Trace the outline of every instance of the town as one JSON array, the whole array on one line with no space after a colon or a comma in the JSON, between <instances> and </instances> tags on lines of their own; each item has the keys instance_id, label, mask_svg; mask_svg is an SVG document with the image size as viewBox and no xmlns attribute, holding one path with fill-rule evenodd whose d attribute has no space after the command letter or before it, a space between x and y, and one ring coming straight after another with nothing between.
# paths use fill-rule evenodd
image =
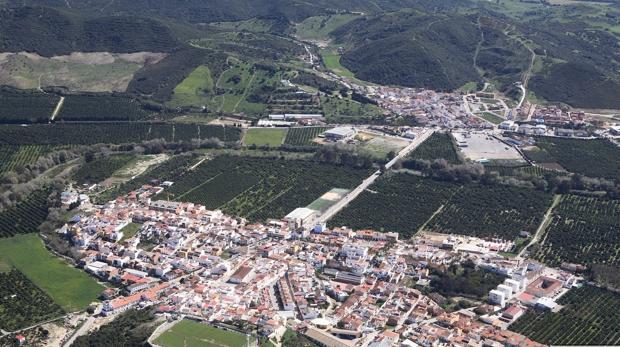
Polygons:
<instances>
[{"instance_id":1,"label":"town","mask_svg":"<svg viewBox=\"0 0 620 347\"><path fill-rule=\"evenodd\" d=\"M322 224L301 227L296 219L272 220L265 224L251 224L244 220L206 209L198 204L159 200L158 196L172 183L163 181L161 185L148 185L99 207L85 202L80 213L58 231L80 247L83 256L80 266L91 275L114 285L102 293L103 302L96 310L102 316L113 316L131 308L153 306L173 324L183 318L207 322L215 326L229 327L241 322L251 325L262 335L277 341L288 325L322 346L400 346L481 345L540 346L521 335L503 329L519 318L529 306L557 311L556 300L574 286L579 286L583 279L565 271L547 267L534 261L502 256L515 245L501 239L487 240L471 237L436 234L417 235L412 240L400 240L397 233L381 233L369 230L354 231L346 227L328 229ZM418 290L429 285L429 272L433 267L468 263L487 272L501 275L506 280L488 293L488 300L451 312L442 307L445 298ZM135 231L133 235L125 234L129 228Z\"/></svg>"}]
</instances>

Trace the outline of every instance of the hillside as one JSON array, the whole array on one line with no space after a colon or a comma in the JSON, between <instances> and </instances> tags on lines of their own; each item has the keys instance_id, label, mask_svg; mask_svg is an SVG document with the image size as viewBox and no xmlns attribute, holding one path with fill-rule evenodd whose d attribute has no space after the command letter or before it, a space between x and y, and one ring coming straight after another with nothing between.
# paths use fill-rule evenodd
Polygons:
<instances>
[{"instance_id":1,"label":"hillside","mask_svg":"<svg viewBox=\"0 0 620 347\"><path fill-rule=\"evenodd\" d=\"M169 28L156 20L131 16L123 16L88 18L65 11L46 7L19 7L0 10L0 52L18 52L23 51L34 52L47 57L55 55L68 54L75 51L90 52L100 52L104 51L120 53L145 51L156 52L169 52L179 45L172 32Z\"/></svg>"},{"instance_id":2,"label":"hillside","mask_svg":"<svg viewBox=\"0 0 620 347\"><path fill-rule=\"evenodd\" d=\"M425 87L440 90L450 90L455 89L470 81L477 81L480 77L473 64L474 55L480 34L475 22L467 17L456 15L430 15L417 13L397 13L354 20L331 33L335 42L346 48L340 62L355 74L358 78L382 84L395 84L412 87Z\"/></svg>"}]
</instances>

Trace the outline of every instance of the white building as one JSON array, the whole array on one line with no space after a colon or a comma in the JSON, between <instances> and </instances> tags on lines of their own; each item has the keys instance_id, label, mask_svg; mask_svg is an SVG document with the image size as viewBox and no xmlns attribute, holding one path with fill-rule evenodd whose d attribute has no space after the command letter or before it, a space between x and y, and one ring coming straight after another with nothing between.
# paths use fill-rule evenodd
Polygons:
<instances>
[{"instance_id":1,"label":"white building","mask_svg":"<svg viewBox=\"0 0 620 347\"><path fill-rule=\"evenodd\" d=\"M506 279L503 283L511 288L513 293L516 293L520 291L521 287L519 281L517 281L513 279Z\"/></svg>"},{"instance_id":2,"label":"white building","mask_svg":"<svg viewBox=\"0 0 620 347\"><path fill-rule=\"evenodd\" d=\"M499 129L511 131L516 131L519 129L519 125L517 124L513 121L508 120L500 123L498 127Z\"/></svg>"},{"instance_id":3,"label":"white building","mask_svg":"<svg viewBox=\"0 0 620 347\"><path fill-rule=\"evenodd\" d=\"M314 227L317 211L311 209L305 208L298 208L293 211L284 217L284 221L286 221L289 225L289 227L296 228L310 229Z\"/></svg>"},{"instance_id":4,"label":"white building","mask_svg":"<svg viewBox=\"0 0 620 347\"><path fill-rule=\"evenodd\" d=\"M324 134L325 138L332 141L336 141L345 140L355 136L356 132L354 128L350 127L339 127L328 130Z\"/></svg>"},{"instance_id":5,"label":"white building","mask_svg":"<svg viewBox=\"0 0 620 347\"><path fill-rule=\"evenodd\" d=\"M508 299L512 297L513 292L511 287L507 285L501 284L497 286L497 290L502 292L503 293L504 293L506 299Z\"/></svg>"},{"instance_id":6,"label":"white building","mask_svg":"<svg viewBox=\"0 0 620 347\"><path fill-rule=\"evenodd\" d=\"M506 303L506 298L504 293L498 290L493 289L489 293L489 297L488 295L489 303L491 304L498 305L502 307L504 307Z\"/></svg>"}]
</instances>

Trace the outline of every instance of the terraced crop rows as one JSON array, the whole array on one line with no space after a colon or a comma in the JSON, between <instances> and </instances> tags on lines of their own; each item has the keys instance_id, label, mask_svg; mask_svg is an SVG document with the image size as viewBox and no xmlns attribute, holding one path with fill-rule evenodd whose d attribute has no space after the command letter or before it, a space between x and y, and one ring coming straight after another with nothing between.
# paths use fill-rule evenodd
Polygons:
<instances>
[{"instance_id":1,"label":"terraced crop rows","mask_svg":"<svg viewBox=\"0 0 620 347\"><path fill-rule=\"evenodd\" d=\"M44 222L48 214L48 210L47 199L50 193L49 189L41 189L32 193L24 200L12 206L5 209L0 212L0 237L9 237L20 234L37 232L39 225Z\"/></svg>"},{"instance_id":2,"label":"terraced crop rows","mask_svg":"<svg viewBox=\"0 0 620 347\"><path fill-rule=\"evenodd\" d=\"M572 195L568 195L563 197L559 205L554 208L551 222L547 228L543 244L536 256L540 260L552 265L557 266L564 262L591 264L595 263L599 264L620 265L620 201L614 200L608 200Z\"/></svg>"},{"instance_id":3,"label":"terraced crop rows","mask_svg":"<svg viewBox=\"0 0 620 347\"><path fill-rule=\"evenodd\" d=\"M303 128L290 128L286 136L284 144L294 146L317 146L318 144L313 141L315 138L330 128L324 127L305 127Z\"/></svg>"},{"instance_id":4,"label":"terraced crop rows","mask_svg":"<svg viewBox=\"0 0 620 347\"><path fill-rule=\"evenodd\" d=\"M510 326L510 330L523 334L541 343L552 345L620 345L620 333L617 328L620 320L620 294L590 286L585 286L577 289L573 289L557 301L564 306L558 313L530 310Z\"/></svg>"},{"instance_id":5,"label":"terraced crop rows","mask_svg":"<svg viewBox=\"0 0 620 347\"><path fill-rule=\"evenodd\" d=\"M5 172L13 170L18 167L22 167L36 162L38 158L52 151L56 147L45 145L24 145L20 146L14 145L0 145L0 176Z\"/></svg>"}]
</instances>

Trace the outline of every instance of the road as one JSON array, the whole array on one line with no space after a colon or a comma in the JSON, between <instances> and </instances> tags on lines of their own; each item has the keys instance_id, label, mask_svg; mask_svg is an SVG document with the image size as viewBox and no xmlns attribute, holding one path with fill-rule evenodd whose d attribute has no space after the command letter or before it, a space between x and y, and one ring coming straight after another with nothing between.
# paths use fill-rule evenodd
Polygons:
<instances>
[{"instance_id":1,"label":"road","mask_svg":"<svg viewBox=\"0 0 620 347\"><path fill-rule=\"evenodd\" d=\"M326 222L339 212L358 196L379 178L381 174L381 170L376 170L371 176L367 178L357 187L350 192L342 199L332 206L317 218L317 223L324 223ZM404 158L434 133L434 130L428 129L424 129L421 134L412 141L409 145L404 148L389 162L384 166L387 170L391 169L397 161Z\"/></svg>"},{"instance_id":2,"label":"road","mask_svg":"<svg viewBox=\"0 0 620 347\"><path fill-rule=\"evenodd\" d=\"M87 334L91 327L95 321L95 317L89 316L85 322L80 326L70 338L68 341L63 344L63 347L67 347L71 346L76 339L78 337Z\"/></svg>"},{"instance_id":3,"label":"road","mask_svg":"<svg viewBox=\"0 0 620 347\"><path fill-rule=\"evenodd\" d=\"M54 110L50 119L52 121L54 121L57 116L60 112L65 100L65 97L63 96L62 95L59 101Z\"/></svg>"},{"instance_id":4,"label":"road","mask_svg":"<svg viewBox=\"0 0 620 347\"><path fill-rule=\"evenodd\" d=\"M534 244L538 242L540 238L550 221L551 216L552 212L559 203L561 199L561 195L555 195L552 203L545 214L542 221L536 231L532 239L519 253L515 259L522 260L524 254L527 250L529 248Z\"/></svg>"}]
</instances>

